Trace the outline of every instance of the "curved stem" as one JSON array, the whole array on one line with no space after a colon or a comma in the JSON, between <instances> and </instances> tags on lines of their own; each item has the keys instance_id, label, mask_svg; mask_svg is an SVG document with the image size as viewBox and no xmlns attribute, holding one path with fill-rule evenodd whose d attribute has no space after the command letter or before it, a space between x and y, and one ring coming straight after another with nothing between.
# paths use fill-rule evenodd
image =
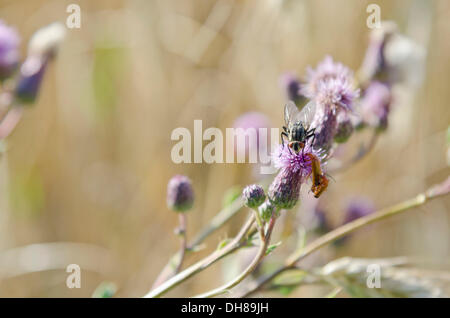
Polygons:
<instances>
[{"instance_id":1,"label":"curved stem","mask_svg":"<svg viewBox=\"0 0 450 318\"><path fill-rule=\"evenodd\" d=\"M355 220L331 231L315 240L304 248L299 249L295 251L289 256L284 265L270 274L262 277L250 284L244 291L239 294L239 297L246 297L251 295L262 288L266 284L283 272L290 269L295 268L296 264L307 256L324 246L352 232L369 224L374 223L422 205L431 200L450 193L450 176L444 182L431 188L423 193L417 195L416 197L366 216Z\"/></svg>"},{"instance_id":2,"label":"curved stem","mask_svg":"<svg viewBox=\"0 0 450 318\"><path fill-rule=\"evenodd\" d=\"M243 206L243 202L240 197L219 212L201 232L195 237L191 243L186 246L185 252L199 246L208 236L221 227L236 214ZM165 281L172 277L177 273L176 268L173 264L179 264L179 261L182 256L181 250L180 250L170 258L169 262L166 264L161 272L158 276L153 285L152 288L153 289L160 285Z\"/></svg>"},{"instance_id":3,"label":"curved stem","mask_svg":"<svg viewBox=\"0 0 450 318\"><path fill-rule=\"evenodd\" d=\"M187 240L186 233L187 225L186 227L187 220L186 215L182 212L179 216L179 222L180 224L178 230L177 228L178 233L181 237L180 257L179 261L175 270L175 273L178 273L181 269L185 254L187 246Z\"/></svg>"},{"instance_id":4,"label":"curved stem","mask_svg":"<svg viewBox=\"0 0 450 318\"><path fill-rule=\"evenodd\" d=\"M234 239L223 248L215 251L207 257L191 266L186 269L163 283L148 293L143 297L147 298L160 297L176 286L180 284L199 272L207 268L225 256L233 252L247 243L246 236L247 233L255 222L255 219L252 213L251 216Z\"/></svg>"},{"instance_id":5,"label":"curved stem","mask_svg":"<svg viewBox=\"0 0 450 318\"><path fill-rule=\"evenodd\" d=\"M272 216L269 223L267 230L265 234L260 234L260 246L257 254L253 260L250 264L241 274L231 281L217 288L203 294L195 296L195 298L208 298L224 294L230 289L236 286L255 270L266 254L267 248L270 242L270 238L276 221L276 216Z\"/></svg>"}]
</instances>

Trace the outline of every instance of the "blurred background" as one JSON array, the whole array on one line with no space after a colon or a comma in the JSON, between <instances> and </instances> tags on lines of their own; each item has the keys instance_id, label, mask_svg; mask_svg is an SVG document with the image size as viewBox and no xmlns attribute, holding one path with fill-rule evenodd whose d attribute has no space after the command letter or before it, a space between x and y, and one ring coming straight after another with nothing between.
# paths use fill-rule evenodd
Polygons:
<instances>
[{"instance_id":1,"label":"blurred background","mask_svg":"<svg viewBox=\"0 0 450 318\"><path fill-rule=\"evenodd\" d=\"M336 175L320 202L331 224L338 225L350 199L361 196L372 200L376 208L386 207L411 197L448 177L446 130L449 124L450 78L450 4L447 0L425 1L404 0L388 1L335 1L271 0L257 1L205 0L51 1L0 0L0 18L17 29L22 37L22 56L26 56L26 43L35 30L54 21L66 22L66 7L73 2L81 6L81 29L69 29L57 57L46 74L37 103L27 110L22 120L4 145L5 150L0 159L0 297L90 297L97 286L104 281L116 283L119 297L139 297L146 293L172 254L179 249L179 240L173 232L178 222L177 215L166 208L166 184L174 174L185 174L193 181L196 197L194 208L188 214L188 238L195 234L222 208L225 192L260 180L251 164L173 164L170 151L175 143L170 137L173 129L183 126L193 131L193 121L201 118L204 127L232 128L236 118L248 111L261 112L269 118L271 127L279 127L283 124L282 111L286 96L279 83L280 75L289 70L303 78L307 66L314 67L328 54L356 71L361 64L369 41L366 7L370 2L380 5L382 20L394 20L401 31L427 49L423 76L413 89L402 91L393 108L388 129L368 156L343 173ZM327 247L317 261L320 266L340 256L371 257L413 256L427 259L427 269L450 273L450 199L446 197L358 232L343 247ZM176 297L191 296L218 286L238 267L236 259L228 258L168 293ZM190 264L213 251L222 239L234 236L248 212L244 209L225 226L209 237L203 250L188 256L185 264ZM80 290L66 288L66 265L79 264L82 271ZM289 296L323 296L325 291L314 288L300 288ZM272 254L272 263L281 262L291 248ZM292 210L288 225L296 226L296 210ZM281 221L277 238L290 229L281 230Z\"/></svg>"}]
</instances>

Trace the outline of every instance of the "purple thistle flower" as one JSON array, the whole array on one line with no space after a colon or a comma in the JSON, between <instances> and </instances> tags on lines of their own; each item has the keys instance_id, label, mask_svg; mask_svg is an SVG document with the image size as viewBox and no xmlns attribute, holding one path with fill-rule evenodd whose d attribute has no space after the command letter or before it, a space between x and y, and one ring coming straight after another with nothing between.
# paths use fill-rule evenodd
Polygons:
<instances>
[{"instance_id":1,"label":"purple thistle flower","mask_svg":"<svg viewBox=\"0 0 450 318\"><path fill-rule=\"evenodd\" d=\"M177 212L184 212L188 210L192 207L194 200L194 194L191 182L189 178L185 176L181 175L176 175L169 181L167 191L167 204L170 209Z\"/></svg>"},{"instance_id":2,"label":"purple thistle flower","mask_svg":"<svg viewBox=\"0 0 450 318\"><path fill-rule=\"evenodd\" d=\"M302 94L309 98L313 99L316 95L318 91L318 86L320 82L325 81L330 79L345 78L351 79L353 75L349 68L340 63L335 63L331 56L326 56L324 60L318 64L315 70L309 67L307 70L306 85L302 87Z\"/></svg>"},{"instance_id":3,"label":"purple thistle flower","mask_svg":"<svg viewBox=\"0 0 450 318\"><path fill-rule=\"evenodd\" d=\"M303 97L301 94L301 85L300 81L296 75L290 72L288 72L283 74L280 78L279 82L281 87L285 92L287 99L296 102L296 103L300 101Z\"/></svg>"},{"instance_id":4,"label":"purple thistle flower","mask_svg":"<svg viewBox=\"0 0 450 318\"><path fill-rule=\"evenodd\" d=\"M316 94L314 98L315 102L320 106L330 108L334 110L339 110L342 108L347 111L351 111L353 102L359 95L359 90L354 90L351 83L347 77L340 77L327 79L319 82L317 85L317 90Z\"/></svg>"},{"instance_id":5,"label":"purple thistle flower","mask_svg":"<svg viewBox=\"0 0 450 318\"><path fill-rule=\"evenodd\" d=\"M248 207L254 209L258 207L265 201L266 197L265 193L261 186L257 185L253 184L255 185L250 185L244 188L243 193L244 204Z\"/></svg>"},{"instance_id":6,"label":"purple thistle flower","mask_svg":"<svg viewBox=\"0 0 450 318\"><path fill-rule=\"evenodd\" d=\"M281 169L269 187L268 193L268 197L271 203L278 208L287 209L294 207L298 200L301 186L311 174L311 162L307 154L312 154L321 160L320 154L312 148L309 142L302 151L297 154L286 145L281 145L276 149L272 155L272 161L275 167Z\"/></svg>"},{"instance_id":7,"label":"purple thistle flower","mask_svg":"<svg viewBox=\"0 0 450 318\"><path fill-rule=\"evenodd\" d=\"M14 28L10 27L5 24L0 19L0 79L2 80L7 78L11 76L17 65L19 60L19 50L20 38L18 34Z\"/></svg>"},{"instance_id":8,"label":"purple thistle flower","mask_svg":"<svg viewBox=\"0 0 450 318\"><path fill-rule=\"evenodd\" d=\"M377 128L383 130L387 128L388 121L388 117L390 110L390 106L392 97L391 94L391 90L389 86L380 82L374 81L373 80L367 88L361 101L361 108L362 118L364 122L369 125Z\"/></svg>"}]
</instances>

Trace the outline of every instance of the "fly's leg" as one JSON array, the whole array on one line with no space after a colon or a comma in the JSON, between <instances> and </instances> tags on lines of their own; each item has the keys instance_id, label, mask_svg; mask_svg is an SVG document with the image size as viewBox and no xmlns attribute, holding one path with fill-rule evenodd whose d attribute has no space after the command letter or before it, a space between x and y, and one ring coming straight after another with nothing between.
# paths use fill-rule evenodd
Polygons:
<instances>
[{"instance_id":1,"label":"fly's leg","mask_svg":"<svg viewBox=\"0 0 450 318\"><path fill-rule=\"evenodd\" d=\"M284 138L282 137L288 138L288 136L286 132L281 132L281 137L283 149L284 149ZM281 152L279 156L280 158L281 156ZM284 126L283 128L285 128Z\"/></svg>"}]
</instances>

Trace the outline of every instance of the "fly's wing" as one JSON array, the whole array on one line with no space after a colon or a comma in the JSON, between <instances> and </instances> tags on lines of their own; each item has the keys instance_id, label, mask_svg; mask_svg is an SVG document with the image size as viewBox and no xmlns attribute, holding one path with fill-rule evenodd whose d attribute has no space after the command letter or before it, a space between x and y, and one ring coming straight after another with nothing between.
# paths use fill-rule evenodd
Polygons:
<instances>
[{"instance_id":1,"label":"fly's wing","mask_svg":"<svg viewBox=\"0 0 450 318\"><path fill-rule=\"evenodd\" d=\"M285 125L288 127L296 121L296 119L300 112L299 111L296 105L291 101L289 101L289 102L285 104L284 113Z\"/></svg>"},{"instance_id":2,"label":"fly's wing","mask_svg":"<svg viewBox=\"0 0 450 318\"><path fill-rule=\"evenodd\" d=\"M305 128L308 130L313 120L316 110L316 104L312 101L309 102L309 103L304 106L300 112L298 112L294 118L291 118L291 121L294 122L300 121L303 122Z\"/></svg>"}]
</instances>

